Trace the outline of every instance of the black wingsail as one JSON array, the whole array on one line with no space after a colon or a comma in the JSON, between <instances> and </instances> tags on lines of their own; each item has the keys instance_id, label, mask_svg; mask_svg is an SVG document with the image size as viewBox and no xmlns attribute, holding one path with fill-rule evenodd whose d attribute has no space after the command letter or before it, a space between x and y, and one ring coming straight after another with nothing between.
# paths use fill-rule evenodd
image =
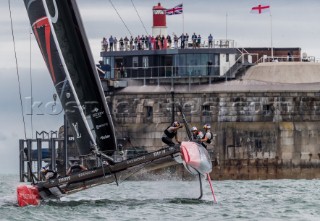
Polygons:
<instances>
[{"instance_id":1,"label":"black wingsail","mask_svg":"<svg viewBox=\"0 0 320 221\"><path fill-rule=\"evenodd\" d=\"M86 155L90 153L93 146L97 146L98 150L110 155L117 149L113 122L111 116L96 69L77 5L75 0L24 0L32 28L51 76L53 82L60 99L66 115L72 129L75 140L81 155Z\"/></svg>"}]
</instances>

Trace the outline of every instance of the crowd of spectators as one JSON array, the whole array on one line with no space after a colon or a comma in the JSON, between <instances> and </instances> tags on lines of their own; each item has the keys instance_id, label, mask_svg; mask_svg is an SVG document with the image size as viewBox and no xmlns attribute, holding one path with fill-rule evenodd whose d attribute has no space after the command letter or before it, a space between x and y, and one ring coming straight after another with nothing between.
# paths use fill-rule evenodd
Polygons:
<instances>
[{"instance_id":1,"label":"crowd of spectators","mask_svg":"<svg viewBox=\"0 0 320 221\"><path fill-rule=\"evenodd\" d=\"M119 40L111 35L109 38L103 37L101 44L102 48L102 51L115 51L119 50L121 51L144 50L149 50L174 49L179 49L177 48L184 49L189 48L196 49L202 47L202 41L200 33L198 35L194 33L189 39L188 33L184 34L184 33L179 36L174 34L173 36L167 35L168 36L161 35L155 36L139 35L136 37L131 36L129 39L126 35L124 38L122 36ZM213 47L213 38L211 34L208 37L208 47L211 48Z\"/></svg>"}]
</instances>

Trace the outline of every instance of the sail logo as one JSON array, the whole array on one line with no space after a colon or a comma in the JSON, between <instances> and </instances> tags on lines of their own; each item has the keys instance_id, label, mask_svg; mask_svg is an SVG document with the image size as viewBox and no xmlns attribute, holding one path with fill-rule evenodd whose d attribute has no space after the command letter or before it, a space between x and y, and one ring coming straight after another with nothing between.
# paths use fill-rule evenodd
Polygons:
<instances>
[{"instance_id":1,"label":"sail logo","mask_svg":"<svg viewBox=\"0 0 320 221\"><path fill-rule=\"evenodd\" d=\"M103 135L105 136L101 136L100 139L103 140L110 138L110 135Z\"/></svg>"},{"instance_id":2,"label":"sail logo","mask_svg":"<svg viewBox=\"0 0 320 221\"><path fill-rule=\"evenodd\" d=\"M89 171L78 174L79 179L80 178L84 176L95 174L97 171L95 170L91 171Z\"/></svg>"},{"instance_id":3,"label":"sail logo","mask_svg":"<svg viewBox=\"0 0 320 221\"><path fill-rule=\"evenodd\" d=\"M127 164L130 164L135 163L139 161L145 160L147 158L144 156L143 156L130 160L127 161Z\"/></svg>"},{"instance_id":4,"label":"sail logo","mask_svg":"<svg viewBox=\"0 0 320 221\"><path fill-rule=\"evenodd\" d=\"M38 199L38 196L31 193L20 193L22 199L23 198L25 200L34 200Z\"/></svg>"},{"instance_id":5,"label":"sail logo","mask_svg":"<svg viewBox=\"0 0 320 221\"><path fill-rule=\"evenodd\" d=\"M166 151L164 150L160 150L162 151L158 151L153 153L154 157L156 157L166 153Z\"/></svg>"},{"instance_id":6,"label":"sail logo","mask_svg":"<svg viewBox=\"0 0 320 221\"><path fill-rule=\"evenodd\" d=\"M93 113L97 113L99 110L97 107L93 109L92 112Z\"/></svg>"},{"instance_id":7,"label":"sail logo","mask_svg":"<svg viewBox=\"0 0 320 221\"><path fill-rule=\"evenodd\" d=\"M95 113L94 114L93 112L92 117L96 118L96 119L101 117L105 112L103 111Z\"/></svg>"},{"instance_id":8,"label":"sail logo","mask_svg":"<svg viewBox=\"0 0 320 221\"><path fill-rule=\"evenodd\" d=\"M76 123L72 123L72 127L73 126L77 136L77 138L81 138L81 132L80 134L79 129L78 122Z\"/></svg>"},{"instance_id":9,"label":"sail logo","mask_svg":"<svg viewBox=\"0 0 320 221\"><path fill-rule=\"evenodd\" d=\"M71 180L70 176L69 175L68 177L60 178L58 180L59 183L63 183Z\"/></svg>"},{"instance_id":10,"label":"sail logo","mask_svg":"<svg viewBox=\"0 0 320 221\"><path fill-rule=\"evenodd\" d=\"M105 124L97 125L96 126L97 131L98 130L103 127L108 126L108 123L103 123Z\"/></svg>"},{"instance_id":11,"label":"sail logo","mask_svg":"<svg viewBox=\"0 0 320 221\"><path fill-rule=\"evenodd\" d=\"M54 6L55 12L54 16L52 16L50 15L52 23L56 23L58 19L58 13L59 15L58 10L56 0L54 0L52 1Z\"/></svg>"}]
</instances>

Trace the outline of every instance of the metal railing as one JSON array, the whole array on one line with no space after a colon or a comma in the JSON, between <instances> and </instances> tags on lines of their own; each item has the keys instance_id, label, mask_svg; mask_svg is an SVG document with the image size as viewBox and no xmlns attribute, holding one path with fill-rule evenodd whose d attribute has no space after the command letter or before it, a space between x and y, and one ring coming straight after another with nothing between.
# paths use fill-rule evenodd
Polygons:
<instances>
[{"instance_id":1,"label":"metal railing","mask_svg":"<svg viewBox=\"0 0 320 221\"><path fill-rule=\"evenodd\" d=\"M41 180L41 170L45 162L49 168L49 169L56 170L57 152L58 145L64 142L64 138L56 138L42 139L38 138L36 139L19 140L20 166L20 182L24 182L26 177L28 183L32 181L33 177L36 177L36 179ZM36 170L32 169L36 166ZM31 170L36 171L31 173ZM65 160L64 158L59 160Z\"/></svg>"},{"instance_id":2,"label":"metal railing","mask_svg":"<svg viewBox=\"0 0 320 221\"><path fill-rule=\"evenodd\" d=\"M113 47L111 51L110 49L110 45L106 46L102 44L101 47L101 51L103 52L120 51L124 51L145 50L153 50L174 49L181 49L181 41L178 42L178 44L174 44L173 39L171 44L168 43L166 39L165 40L163 45L164 46L160 45L157 46L157 42L147 43L141 43L141 45L139 48L138 44L134 44L130 45L129 43L125 44L122 47L118 42L117 44L113 44ZM208 40L203 40L200 44L196 44L196 48L234 48L236 44L234 40L230 39L214 39L212 43L212 47L210 47L209 42ZM185 42L185 45L183 49L190 49L194 48L192 40L191 40L189 36L189 40Z\"/></svg>"},{"instance_id":3,"label":"metal railing","mask_svg":"<svg viewBox=\"0 0 320 221\"><path fill-rule=\"evenodd\" d=\"M275 62L297 62L302 61L301 57L299 56L272 56L274 57L270 56L263 56L259 58L256 62L256 64L260 63Z\"/></svg>"}]
</instances>

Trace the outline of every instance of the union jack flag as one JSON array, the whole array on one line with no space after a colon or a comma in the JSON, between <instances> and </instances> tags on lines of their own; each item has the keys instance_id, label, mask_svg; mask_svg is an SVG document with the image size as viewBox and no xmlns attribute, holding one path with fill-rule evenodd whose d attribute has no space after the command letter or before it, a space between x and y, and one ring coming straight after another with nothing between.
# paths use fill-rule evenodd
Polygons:
<instances>
[{"instance_id":1,"label":"union jack flag","mask_svg":"<svg viewBox=\"0 0 320 221\"><path fill-rule=\"evenodd\" d=\"M183 12L183 4L180 4L176 6L175 7L170 9L166 9L166 15L171 15L182 14Z\"/></svg>"}]
</instances>

